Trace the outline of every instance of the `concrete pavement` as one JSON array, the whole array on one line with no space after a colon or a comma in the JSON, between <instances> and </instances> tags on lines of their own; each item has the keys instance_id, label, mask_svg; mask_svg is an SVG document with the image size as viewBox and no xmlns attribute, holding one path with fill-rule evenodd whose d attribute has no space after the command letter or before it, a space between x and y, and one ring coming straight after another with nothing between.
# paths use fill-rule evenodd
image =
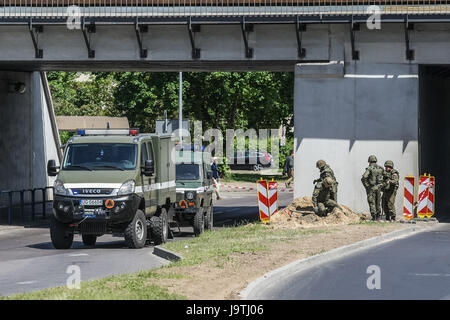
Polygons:
<instances>
[{"instance_id":1,"label":"concrete pavement","mask_svg":"<svg viewBox=\"0 0 450 320\"><path fill-rule=\"evenodd\" d=\"M279 282L273 281L274 285L268 290L259 293L257 299L313 300L328 299L336 300L345 299L365 299L374 300L409 299L413 300L440 299L450 299L450 224L440 224L413 235L396 240L383 243L341 258L331 260L299 272L293 271L291 275ZM380 289L369 289L367 283L374 283L374 277L373 268L379 268L379 279ZM250 295L249 299L255 298Z\"/></svg>"}]
</instances>

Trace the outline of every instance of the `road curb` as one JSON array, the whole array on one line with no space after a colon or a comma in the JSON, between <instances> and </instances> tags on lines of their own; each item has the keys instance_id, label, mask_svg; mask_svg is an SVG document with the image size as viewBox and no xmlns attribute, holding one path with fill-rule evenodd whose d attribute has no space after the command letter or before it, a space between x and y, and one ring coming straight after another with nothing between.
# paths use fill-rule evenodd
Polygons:
<instances>
[{"instance_id":1,"label":"road curb","mask_svg":"<svg viewBox=\"0 0 450 320\"><path fill-rule=\"evenodd\" d=\"M178 261L183 259L184 258L180 255L174 252L167 249L163 248L159 246L155 246L154 249L153 254L161 258L171 261Z\"/></svg>"},{"instance_id":2,"label":"road curb","mask_svg":"<svg viewBox=\"0 0 450 320\"><path fill-rule=\"evenodd\" d=\"M336 248L329 251L296 261L280 268L269 272L250 283L246 288L241 291L239 295L242 300L253 300L264 299L261 295L262 292L288 278L297 273L299 273L318 265L334 259L344 257L358 252L381 244L396 239L401 238L433 228L439 224L425 226L417 225L403 229L398 230L379 236L364 240L348 245Z\"/></svg>"}]
</instances>

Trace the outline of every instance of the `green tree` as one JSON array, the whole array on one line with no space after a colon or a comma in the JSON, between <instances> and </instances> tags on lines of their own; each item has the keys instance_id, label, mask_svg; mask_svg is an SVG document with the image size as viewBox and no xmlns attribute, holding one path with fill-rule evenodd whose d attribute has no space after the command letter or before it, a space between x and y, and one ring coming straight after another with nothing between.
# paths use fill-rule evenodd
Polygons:
<instances>
[{"instance_id":1,"label":"green tree","mask_svg":"<svg viewBox=\"0 0 450 320\"><path fill-rule=\"evenodd\" d=\"M114 98L115 86L113 74L101 77L90 73L58 72L49 72L48 75L49 84L52 94L56 115L81 116L114 116L119 114L115 107L115 102Z\"/></svg>"}]
</instances>

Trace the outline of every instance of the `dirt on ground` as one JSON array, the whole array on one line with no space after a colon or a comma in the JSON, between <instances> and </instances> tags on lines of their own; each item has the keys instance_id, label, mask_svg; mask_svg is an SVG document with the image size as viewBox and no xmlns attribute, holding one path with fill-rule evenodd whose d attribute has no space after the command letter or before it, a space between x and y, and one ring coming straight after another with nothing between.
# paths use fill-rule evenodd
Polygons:
<instances>
[{"instance_id":1,"label":"dirt on ground","mask_svg":"<svg viewBox=\"0 0 450 320\"><path fill-rule=\"evenodd\" d=\"M180 279L150 279L150 283L166 287L172 293L182 294L192 300L226 299L231 300L239 299L239 293L251 282L271 271L298 260L339 247L377 236L399 229L407 227L403 224L397 223L364 223L362 224L352 224L317 227L317 232L311 229L299 238L282 240L269 244L267 251L234 254L230 257L219 263L213 260L194 266L175 267L159 269L158 273L169 275L185 275Z\"/></svg>"},{"instance_id":2,"label":"dirt on ground","mask_svg":"<svg viewBox=\"0 0 450 320\"><path fill-rule=\"evenodd\" d=\"M312 198L306 196L297 198L287 207L275 213L270 220L270 227L277 229L288 229L309 228L321 226L329 226L342 225L361 222L360 221L370 220L370 213L357 213L353 211L348 207L342 204L326 216L319 216L314 213Z\"/></svg>"}]
</instances>

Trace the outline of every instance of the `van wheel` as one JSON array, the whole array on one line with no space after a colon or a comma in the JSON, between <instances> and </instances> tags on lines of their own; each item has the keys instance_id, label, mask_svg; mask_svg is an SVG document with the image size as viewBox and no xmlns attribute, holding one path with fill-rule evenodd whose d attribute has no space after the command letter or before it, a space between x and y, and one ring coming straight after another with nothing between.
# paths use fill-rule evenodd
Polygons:
<instances>
[{"instance_id":1,"label":"van wheel","mask_svg":"<svg viewBox=\"0 0 450 320\"><path fill-rule=\"evenodd\" d=\"M89 246L94 246L96 244L97 236L95 235L82 235L82 240L84 245Z\"/></svg>"},{"instance_id":2,"label":"van wheel","mask_svg":"<svg viewBox=\"0 0 450 320\"><path fill-rule=\"evenodd\" d=\"M194 217L194 221L193 226L194 230L194 234L196 237L200 235L204 230L204 225L203 208L199 208L197 212Z\"/></svg>"},{"instance_id":3,"label":"van wheel","mask_svg":"<svg viewBox=\"0 0 450 320\"><path fill-rule=\"evenodd\" d=\"M161 208L161 213L157 216L155 215L151 217L151 232L152 238L156 246L167 242L169 230L168 218L166 209L165 208Z\"/></svg>"},{"instance_id":4,"label":"van wheel","mask_svg":"<svg viewBox=\"0 0 450 320\"><path fill-rule=\"evenodd\" d=\"M211 206L209 206L206 213L205 218L204 228L208 230L212 230L213 226L213 207Z\"/></svg>"},{"instance_id":5,"label":"van wheel","mask_svg":"<svg viewBox=\"0 0 450 320\"><path fill-rule=\"evenodd\" d=\"M52 216L50 226L50 231L51 239L53 246L57 249L69 249L72 245L74 236L73 232L69 233L70 228L66 225L57 220L54 216Z\"/></svg>"},{"instance_id":6,"label":"van wheel","mask_svg":"<svg viewBox=\"0 0 450 320\"><path fill-rule=\"evenodd\" d=\"M124 233L125 240L129 248L140 248L144 247L146 242L147 236L147 224L145 215L142 210L137 210L135 215L132 221L128 225L125 230Z\"/></svg>"},{"instance_id":7,"label":"van wheel","mask_svg":"<svg viewBox=\"0 0 450 320\"><path fill-rule=\"evenodd\" d=\"M260 171L262 168L261 164L256 164L253 166L253 170L256 172Z\"/></svg>"}]
</instances>

